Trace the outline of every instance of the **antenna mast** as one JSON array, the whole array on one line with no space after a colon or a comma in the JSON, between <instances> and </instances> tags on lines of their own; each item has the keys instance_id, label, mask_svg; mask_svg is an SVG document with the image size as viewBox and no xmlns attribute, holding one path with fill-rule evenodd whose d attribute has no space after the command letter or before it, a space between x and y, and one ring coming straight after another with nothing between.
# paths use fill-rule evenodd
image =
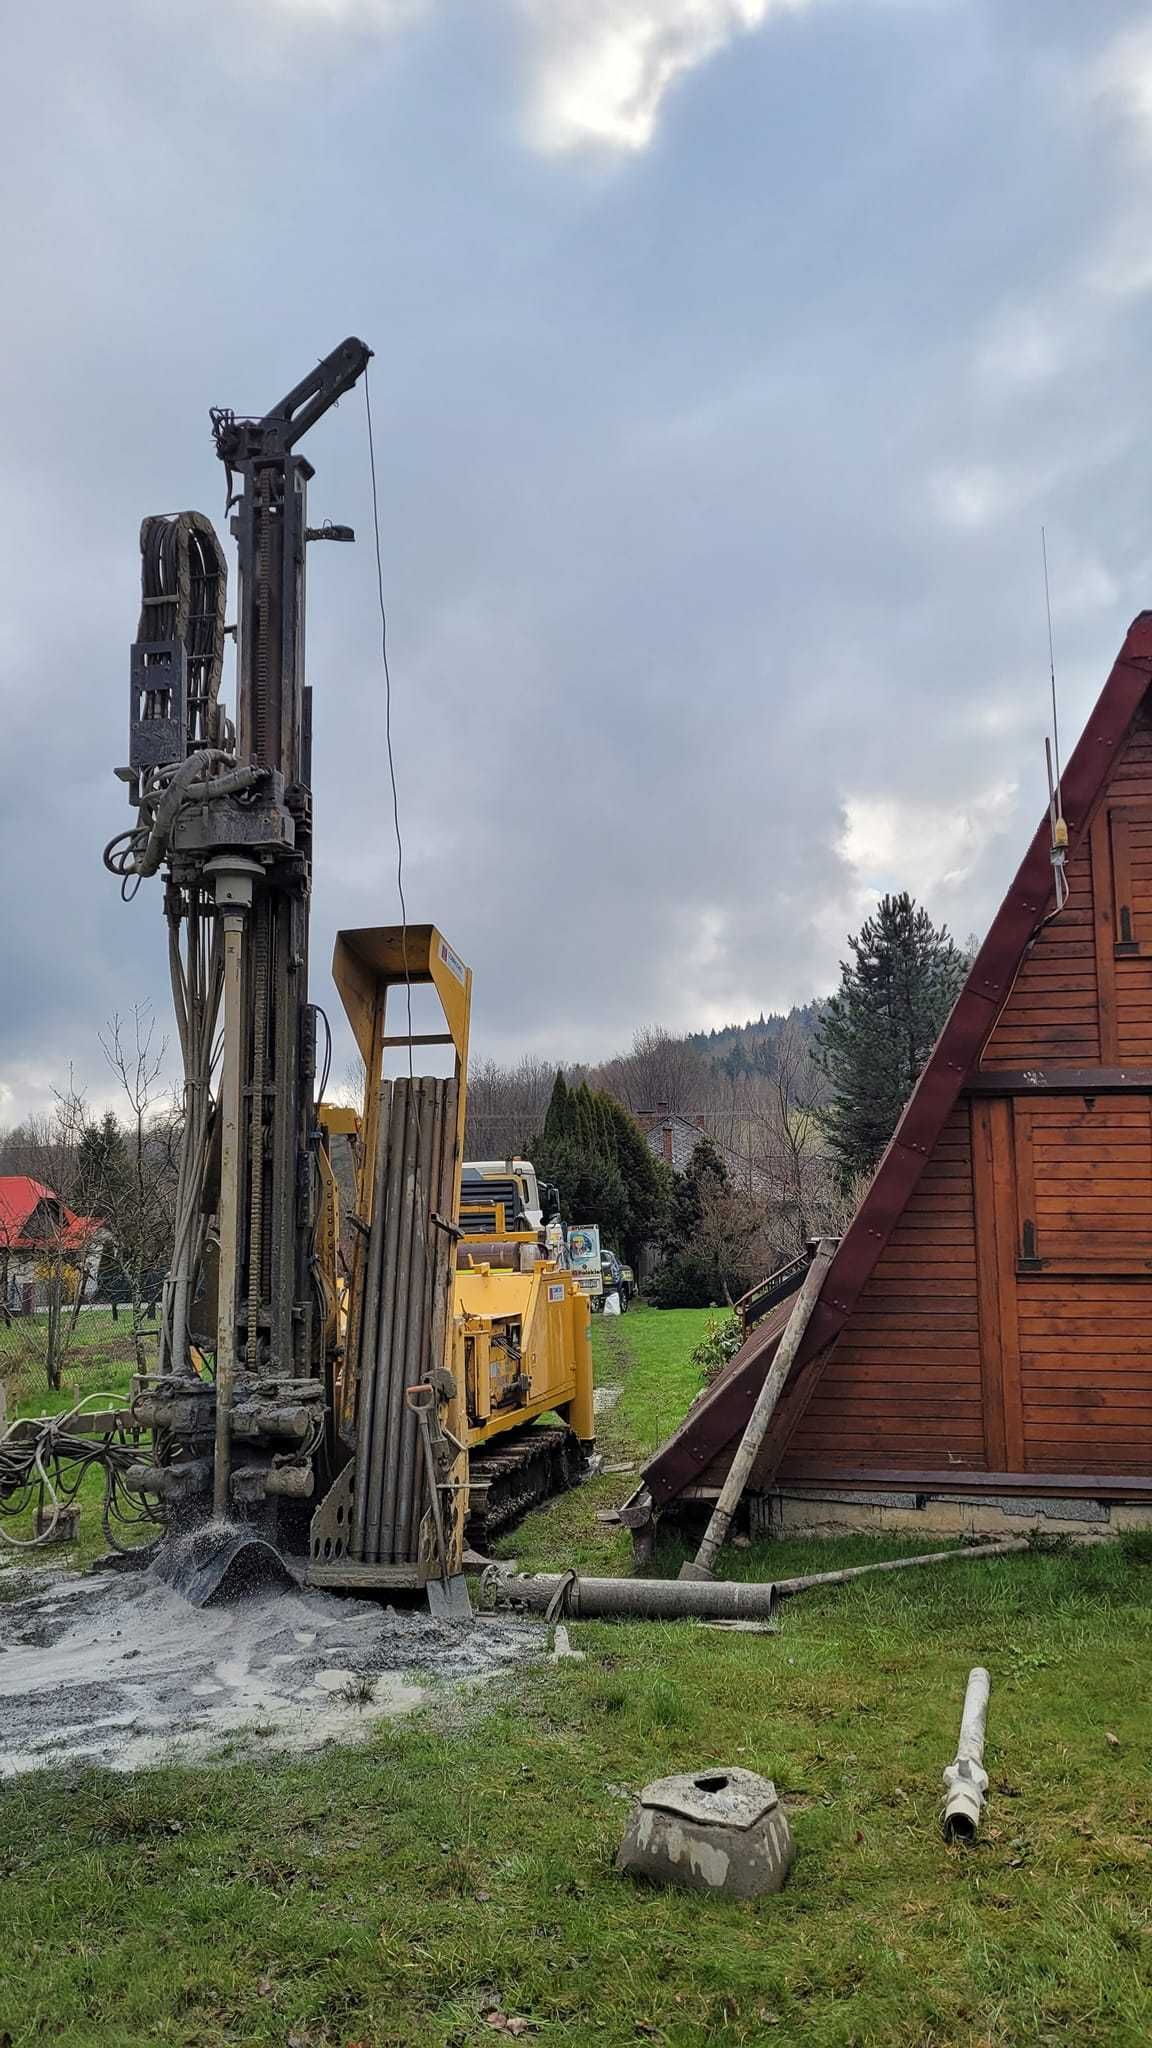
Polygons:
<instances>
[{"instance_id":1,"label":"antenna mast","mask_svg":"<svg viewBox=\"0 0 1152 2048\"><path fill-rule=\"evenodd\" d=\"M1041 526L1043 571L1049 648L1052 727L1052 737L1044 739L1049 795L1049 812L1051 839L1051 852L1057 912L1061 911L1067 901L1069 891L1065 868L1068 840L1067 826L1062 813L1058 713L1054 658L1054 647L1045 528Z\"/></svg>"}]
</instances>

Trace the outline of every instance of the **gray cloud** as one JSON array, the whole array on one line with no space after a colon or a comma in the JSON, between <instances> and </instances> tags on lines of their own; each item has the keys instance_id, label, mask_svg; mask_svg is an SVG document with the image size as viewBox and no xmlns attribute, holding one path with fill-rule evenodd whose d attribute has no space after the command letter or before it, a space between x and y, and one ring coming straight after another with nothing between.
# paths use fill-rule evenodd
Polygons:
<instances>
[{"instance_id":1,"label":"gray cloud","mask_svg":"<svg viewBox=\"0 0 1152 2048\"><path fill-rule=\"evenodd\" d=\"M40 1099L69 1067L103 1087L97 1030L112 1008L167 1003L158 891L122 907L98 853L127 819L112 769L123 755L140 515L192 503L221 516L223 481L206 432L209 403L263 407L348 330L370 339L410 912L439 922L476 971L476 1041L482 1050L596 1056L646 1021L714 1023L828 988L848 931L878 888L908 884L963 935L989 917L1042 803L1046 665L1038 528L1048 526L1064 725L1071 739L1145 597L1152 53L1136 5L835 4L616 9L652 59L629 104L648 111L632 135L539 134L542 79L585 78L609 14L487 0L471 9L237 0L198 42L181 13L112 0L100 13L61 4L25 25L25 90L10 93L4 130L5 492L0 508L0 815L6 887L0 950L0 1121ZM362 400L354 393L314 436L313 512L354 522L361 544L311 563L310 670L316 694L316 993L336 927L396 916ZM692 18L707 29L674 75L659 66Z\"/></svg>"}]
</instances>

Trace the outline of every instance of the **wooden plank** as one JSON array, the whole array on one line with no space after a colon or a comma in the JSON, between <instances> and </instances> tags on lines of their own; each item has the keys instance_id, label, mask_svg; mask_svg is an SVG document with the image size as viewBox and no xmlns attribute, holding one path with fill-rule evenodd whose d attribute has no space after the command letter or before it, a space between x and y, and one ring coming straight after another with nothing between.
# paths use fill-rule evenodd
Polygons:
<instances>
[{"instance_id":1,"label":"wooden plank","mask_svg":"<svg viewBox=\"0 0 1152 2048\"><path fill-rule=\"evenodd\" d=\"M822 1381L821 1388L836 1386L842 1393L865 1394L875 1386L918 1386L935 1381L955 1387L962 1392L977 1388L980 1379L978 1346L975 1339L961 1361L950 1359L942 1362L899 1353L864 1360L853 1358L836 1361ZM1139 1364L1120 1358L1108 1363L1107 1370L1123 1373L1141 1370Z\"/></svg>"},{"instance_id":2,"label":"wooden plank","mask_svg":"<svg viewBox=\"0 0 1152 2048\"><path fill-rule=\"evenodd\" d=\"M748 1421L732 1459L718 1499L692 1565L681 1566L681 1578L710 1578L717 1554L726 1539L735 1513L746 1489L775 1408L819 1298L821 1286L831 1264L839 1240L822 1238L818 1243Z\"/></svg>"},{"instance_id":3,"label":"wooden plank","mask_svg":"<svg viewBox=\"0 0 1152 2048\"><path fill-rule=\"evenodd\" d=\"M1014 1213L1015 1231L1015 1256L1035 1257L1042 1254L1036 1210L1033 1151L1033 1115L1036 1105L1030 1098L1014 1098L1010 1106L1015 1188L1016 1196ZM994 1175L998 1191L1001 1185L1001 1177Z\"/></svg>"},{"instance_id":4,"label":"wooden plank","mask_svg":"<svg viewBox=\"0 0 1152 2048\"><path fill-rule=\"evenodd\" d=\"M1100 1338L1119 1350L1119 1355L1146 1355L1152 1362L1152 1327L1146 1319L1129 1316L1112 1319L1105 1311L1102 1316L1077 1320L1070 1317L1044 1318L1033 1321L1021 1318L1020 1343L1022 1353L1042 1353L1079 1355L1079 1343Z\"/></svg>"},{"instance_id":5,"label":"wooden plank","mask_svg":"<svg viewBox=\"0 0 1152 2048\"><path fill-rule=\"evenodd\" d=\"M1106 1066L1120 1058L1116 1008L1114 895L1107 809L1101 804L1092 823L1089 836L1093 892L1100 1058L1101 1064Z\"/></svg>"},{"instance_id":6,"label":"wooden plank","mask_svg":"<svg viewBox=\"0 0 1152 2048\"><path fill-rule=\"evenodd\" d=\"M1064 1426L1084 1424L1094 1429L1098 1426L1117 1427L1152 1432L1147 1389L1117 1388L1091 1389L1091 1398L1077 1399L1070 1388L1065 1399L1033 1400L1025 1404L1025 1424L1039 1437L1047 1436L1049 1424Z\"/></svg>"},{"instance_id":7,"label":"wooden plank","mask_svg":"<svg viewBox=\"0 0 1152 2048\"><path fill-rule=\"evenodd\" d=\"M1152 1064L1123 1066L1095 1064L1061 1068L1038 1062L1034 1067L968 1074L963 1091L970 1096L1029 1095L1065 1093L1098 1095L1108 1094L1135 1094L1152 1092Z\"/></svg>"},{"instance_id":8,"label":"wooden plank","mask_svg":"<svg viewBox=\"0 0 1152 2048\"><path fill-rule=\"evenodd\" d=\"M876 1450L887 1453L891 1442L891 1430L878 1419L874 1424L864 1421L855 1426L849 1421L839 1422L825 1418L813 1419L810 1406L798 1433L797 1441L819 1439L820 1445L850 1447L863 1451ZM915 1420L915 1427L900 1432L906 1443L911 1439L971 1455L983 1456L984 1434L978 1406L970 1425L946 1416L921 1414Z\"/></svg>"},{"instance_id":9,"label":"wooden plank","mask_svg":"<svg viewBox=\"0 0 1152 2048\"><path fill-rule=\"evenodd\" d=\"M951 1363L974 1350L978 1332L976 1318L964 1320L959 1330L952 1322L946 1325L912 1324L910 1320L893 1325L856 1326L843 1340L843 1356L876 1356L890 1350L922 1353L929 1357L946 1355Z\"/></svg>"},{"instance_id":10,"label":"wooden plank","mask_svg":"<svg viewBox=\"0 0 1152 2048\"><path fill-rule=\"evenodd\" d=\"M1132 892L1131 857L1128 816L1124 810L1113 805L1108 810L1112 861L1112 905L1115 939L1118 945L1137 943L1140 935L1136 923Z\"/></svg>"},{"instance_id":11,"label":"wooden plank","mask_svg":"<svg viewBox=\"0 0 1152 2048\"><path fill-rule=\"evenodd\" d=\"M996 1100L988 1104L996 1285L998 1294L1000 1326L1000 1398L1003 1421L1004 1462L1013 1468L1024 1464L1016 1292L1016 1271L1018 1219L1014 1143L1017 1131L1016 1104ZM988 1463L995 1462L997 1451L988 1446Z\"/></svg>"},{"instance_id":12,"label":"wooden plank","mask_svg":"<svg viewBox=\"0 0 1152 2048\"><path fill-rule=\"evenodd\" d=\"M1003 1466L1008 1460L1004 1388L1004 1340L993 1157L994 1139L994 1112L1003 1117L1008 1105L982 1099L971 1105L973 1185L976 1237L978 1292L978 1315L984 1414L984 1448L987 1462Z\"/></svg>"},{"instance_id":13,"label":"wooden plank","mask_svg":"<svg viewBox=\"0 0 1152 2048\"><path fill-rule=\"evenodd\" d=\"M1053 1354L1058 1355L1062 1352L1093 1361L1100 1359L1148 1358L1150 1370L1149 1391L1152 1398L1152 1358L1142 1337L1130 1336L1113 1338L1107 1333L1076 1338L1074 1352L1064 1343L1054 1340L1052 1354L1044 1343L1030 1339L1022 1347L1023 1356L1030 1365L1040 1367Z\"/></svg>"}]
</instances>

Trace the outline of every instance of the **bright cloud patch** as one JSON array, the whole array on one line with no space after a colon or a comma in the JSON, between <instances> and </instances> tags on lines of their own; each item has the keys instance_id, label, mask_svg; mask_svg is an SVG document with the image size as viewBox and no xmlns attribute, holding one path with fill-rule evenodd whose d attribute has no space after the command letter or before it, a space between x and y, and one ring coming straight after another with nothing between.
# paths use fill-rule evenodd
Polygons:
<instances>
[{"instance_id":1,"label":"bright cloud patch","mask_svg":"<svg viewBox=\"0 0 1152 2048\"><path fill-rule=\"evenodd\" d=\"M921 899L963 883L971 875L989 838L1002 832L1012 813L1018 786L1006 781L993 786L960 811L895 797L850 797L844 807L844 824L838 851L858 876L863 894L870 897L887 890L910 886Z\"/></svg>"},{"instance_id":2,"label":"bright cloud patch","mask_svg":"<svg viewBox=\"0 0 1152 2048\"><path fill-rule=\"evenodd\" d=\"M495 11L510 13L526 44L529 82L528 135L533 146L548 153L588 147L640 152L651 142L666 93L676 80L724 48L736 37L760 28L772 12L797 11L810 0L489 0ZM391 34L435 10L449 11L448 0L244 0L262 7L267 18L287 25L366 29Z\"/></svg>"},{"instance_id":3,"label":"bright cloud patch","mask_svg":"<svg viewBox=\"0 0 1152 2048\"><path fill-rule=\"evenodd\" d=\"M805 0L511 0L528 29L533 49L534 82L530 125L533 142L542 149L558 151L591 144L636 151L650 143L665 94L678 77L710 58L738 35L760 28L771 12L805 4Z\"/></svg>"}]
</instances>

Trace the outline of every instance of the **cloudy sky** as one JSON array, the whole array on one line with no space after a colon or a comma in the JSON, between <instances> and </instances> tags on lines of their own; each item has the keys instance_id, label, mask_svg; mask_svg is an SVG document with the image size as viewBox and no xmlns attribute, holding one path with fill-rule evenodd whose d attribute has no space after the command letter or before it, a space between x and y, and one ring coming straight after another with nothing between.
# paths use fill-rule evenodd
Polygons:
<instances>
[{"instance_id":1,"label":"cloudy sky","mask_svg":"<svg viewBox=\"0 0 1152 2048\"><path fill-rule=\"evenodd\" d=\"M142 514L194 505L223 521L223 480L207 430L211 403L259 412L349 331L370 341L410 915L437 921L476 971L475 1039L481 1051L594 1057L625 1044L638 1024L720 1024L830 988L847 933L883 887L909 886L962 936L987 922L1042 804L1047 655L1039 528L1047 526L1062 717L1070 741L1152 582L1152 31L1146 6L1083 0L209 0L47 0L23 12L3 120L4 487L0 502L0 1125L43 1103L67 1074L106 1090L97 1033L112 1010L168 1000L158 884L124 907L99 851L129 819L121 785ZM310 551L317 824L314 993L324 1001L333 930L395 918L363 402L355 393L311 436L312 514L356 524L358 548Z\"/></svg>"}]
</instances>

